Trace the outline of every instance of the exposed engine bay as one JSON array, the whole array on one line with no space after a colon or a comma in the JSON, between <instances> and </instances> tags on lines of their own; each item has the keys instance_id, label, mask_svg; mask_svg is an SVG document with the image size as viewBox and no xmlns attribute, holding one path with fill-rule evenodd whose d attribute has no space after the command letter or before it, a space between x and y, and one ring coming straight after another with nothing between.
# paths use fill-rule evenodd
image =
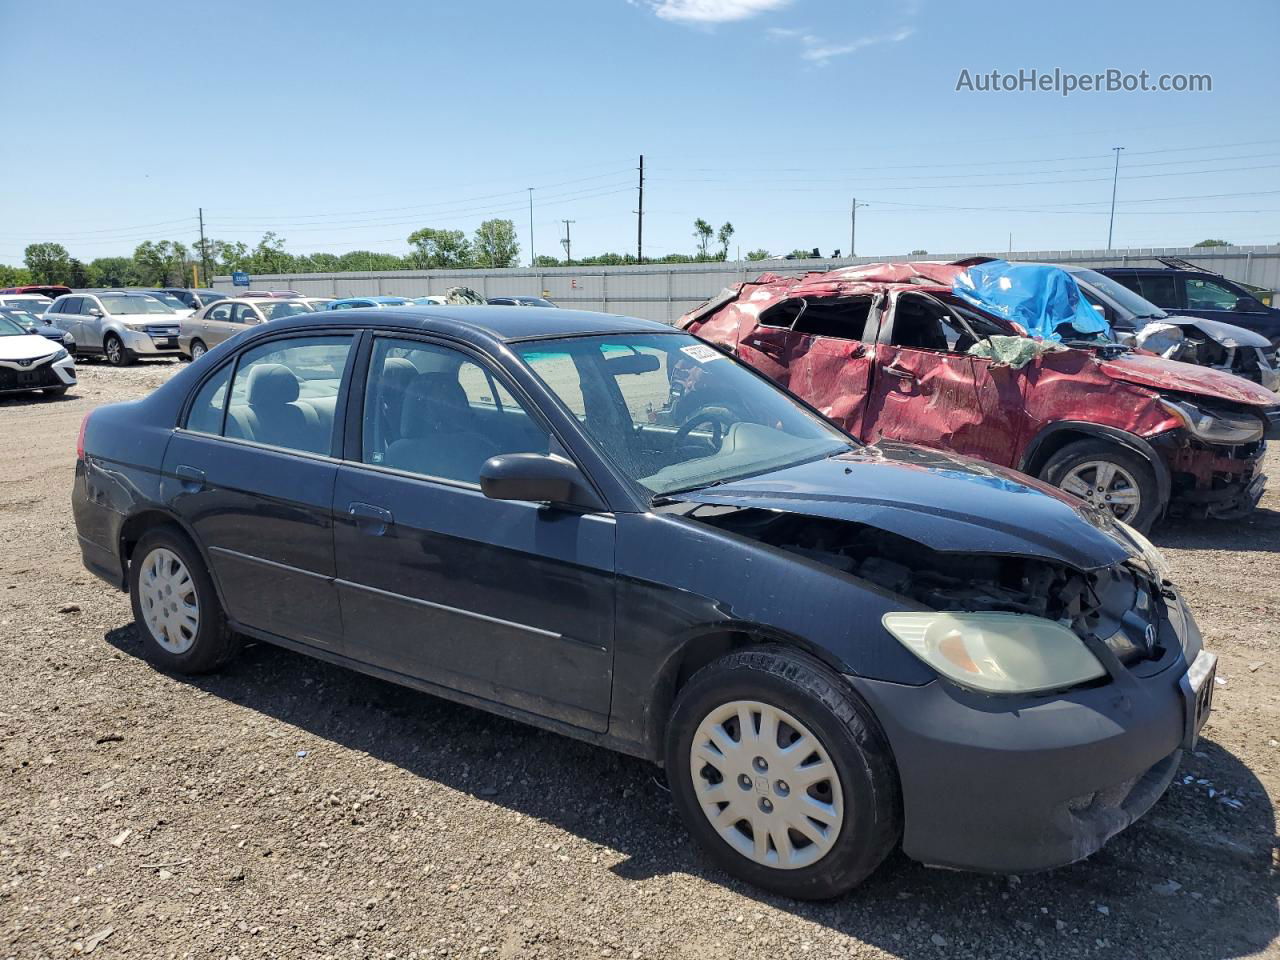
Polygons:
<instances>
[{"instance_id":1,"label":"exposed engine bay","mask_svg":"<svg viewBox=\"0 0 1280 960\"><path fill-rule=\"evenodd\" d=\"M1085 573L1064 564L1029 557L937 551L915 541L869 525L749 507L700 505L684 516L754 540L836 569L936 611L1024 613L1065 624L1079 636L1118 639L1130 634L1133 643L1108 642L1124 662L1160 656L1160 647L1141 648L1142 633L1163 604L1160 584L1135 566L1120 564Z\"/></svg>"}]
</instances>

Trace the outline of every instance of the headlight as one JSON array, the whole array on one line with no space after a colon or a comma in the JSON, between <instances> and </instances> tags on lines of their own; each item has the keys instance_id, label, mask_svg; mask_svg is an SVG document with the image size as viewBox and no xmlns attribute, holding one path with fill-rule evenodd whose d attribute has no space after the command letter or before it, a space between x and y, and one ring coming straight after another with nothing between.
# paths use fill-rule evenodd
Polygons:
<instances>
[{"instance_id":1,"label":"headlight","mask_svg":"<svg viewBox=\"0 0 1280 960\"><path fill-rule=\"evenodd\" d=\"M1162 581L1168 579L1168 565L1160 551L1152 542L1136 529L1120 520L1115 521L1139 549L1142 559L1148 567L1155 578Z\"/></svg>"},{"instance_id":2,"label":"headlight","mask_svg":"<svg viewBox=\"0 0 1280 960\"><path fill-rule=\"evenodd\" d=\"M57 352L53 356L51 362L57 362L62 360L68 358L69 354L67 350L60 347Z\"/></svg>"},{"instance_id":3,"label":"headlight","mask_svg":"<svg viewBox=\"0 0 1280 960\"><path fill-rule=\"evenodd\" d=\"M64 333L61 339L63 344L68 345L68 346L73 345L75 341L73 335L69 332Z\"/></svg>"},{"instance_id":4,"label":"headlight","mask_svg":"<svg viewBox=\"0 0 1280 960\"><path fill-rule=\"evenodd\" d=\"M1262 438L1264 430L1261 420L1254 416L1232 412L1207 410L1194 403L1161 398L1159 402L1167 410L1182 421L1189 432L1194 436L1209 443L1226 444L1250 443Z\"/></svg>"},{"instance_id":5,"label":"headlight","mask_svg":"<svg viewBox=\"0 0 1280 960\"><path fill-rule=\"evenodd\" d=\"M896 612L887 614L881 620L888 631L915 655L950 680L962 686L985 693L1035 693L1068 687L1106 675L1103 666L1072 631L1053 621L1029 615L1009 613Z\"/></svg>"}]
</instances>

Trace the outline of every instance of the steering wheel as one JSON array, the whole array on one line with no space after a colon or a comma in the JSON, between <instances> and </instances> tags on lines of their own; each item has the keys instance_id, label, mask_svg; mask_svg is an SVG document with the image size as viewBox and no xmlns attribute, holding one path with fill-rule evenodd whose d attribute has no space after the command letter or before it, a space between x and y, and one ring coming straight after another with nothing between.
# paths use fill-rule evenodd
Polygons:
<instances>
[{"instance_id":1,"label":"steering wheel","mask_svg":"<svg viewBox=\"0 0 1280 960\"><path fill-rule=\"evenodd\" d=\"M673 446L678 449L683 445L689 443L691 431L695 428L709 423L712 427L712 452L718 452L722 447L724 438L728 431L740 418L734 416L725 406L705 406L698 410L679 427L673 440Z\"/></svg>"}]
</instances>

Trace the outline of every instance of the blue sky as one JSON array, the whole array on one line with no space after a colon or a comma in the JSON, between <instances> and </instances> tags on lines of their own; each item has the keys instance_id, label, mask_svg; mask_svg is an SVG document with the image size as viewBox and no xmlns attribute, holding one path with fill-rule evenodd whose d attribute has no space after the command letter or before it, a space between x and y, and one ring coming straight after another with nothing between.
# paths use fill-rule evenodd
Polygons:
<instances>
[{"instance_id":1,"label":"blue sky","mask_svg":"<svg viewBox=\"0 0 1280 960\"><path fill-rule=\"evenodd\" d=\"M849 198L857 195L859 255L1003 249L1012 233L1015 249L1099 247L1106 243L1113 146L1123 145L1115 246L1188 244L1212 235L1241 243L1280 242L1280 137L1274 38L1280 30L1280 3L1118 2L945 4L931 0L564 0L189 2L0 0L0 29L8 41L0 72L11 137L0 195L0 263L17 263L27 242L57 239L81 259L129 252L142 239L194 240L196 207L204 206L209 236L250 242L274 229L293 252L408 249L404 238L420 225L470 230L490 215L513 218L527 259L530 184L533 192L536 251L561 256L562 219L571 219L574 253L635 250L636 158L646 154L645 253L690 252L693 218L736 225L732 250L849 249ZM1034 68L1088 73L1109 69L1212 74L1212 93L957 93L958 75Z\"/></svg>"}]
</instances>

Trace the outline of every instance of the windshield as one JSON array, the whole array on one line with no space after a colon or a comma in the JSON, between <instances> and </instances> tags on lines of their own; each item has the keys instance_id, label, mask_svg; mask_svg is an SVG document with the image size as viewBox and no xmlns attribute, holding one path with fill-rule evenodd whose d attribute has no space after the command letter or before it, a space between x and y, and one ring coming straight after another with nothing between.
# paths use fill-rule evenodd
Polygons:
<instances>
[{"instance_id":1,"label":"windshield","mask_svg":"<svg viewBox=\"0 0 1280 960\"><path fill-rule=\"evenodd\" d=\"M33 327L40 323L39 318L26 310L4 306L0 306L0 316L6 317L16 322L20 325L27 328Z\"/></svg>"},{"instance_id":2,"label":"windshield","mask_svg":"<svg viewBox=\"0 0 1280 960\"><path fill-rule=\"evenodd\" d=\"M40 314L44 313L52 301L36 298L31 298L17 299L5 298L0 305L2 307L25 310L33 313Z\"/></svg>"},{"instance_id":3,"label":"windshield","mask_svg":"<svg viewBox=\"0 0 1280 960\"><path fill-rule=\"evenodd\" d=\"M6 316L0 314L0 336L27 336L29 331L13 320Z\"/></svg>"},{"instance_id":4,"label":"windshield","mask_svg":"<svg viewBox=\"0 0 1280 960\"><path fill-rule=\"evenodd\" d=\"M521 297L516 299L518 303L525 306L548 307L553 307L556 305L544 298L536 297Z\"/></svg>"},{"instance_id":5,"label":"windshield","mask_svg":"<svg viewBox=\"0 0 1280 960\"><path fill-rule=\"evenodd\" d=\"M273 320L295 315L315 311L309 304L298 301L285 301L280 303L261 304L260 308L268 320Z\"/></svg>"},{"instance_id":6,"label":"windshield","mask_svg":"<svg viewBox=\"0 0 1280 960\"><path fill-rule=\"evenodd\" d=\"M189 309L188 305L174 295L160 292L156 292L149 295L160 301L172 309L179 310Z\"/></svg>"},{"instance_id":7,"label":"windshield","mask_svg":"<svg viewBox=\"0 0 1280 960\"><path fill-rule=\"evenodd\" d=\"M739 479L847 451L855 445L851 439L728 356L694 338L679 334L631 334L532 342L515 347L516 351L579 421L588 435L625 476L657 496Z\"/></svg>"},{"instance_id":8,"label":"windshield","mask_svg":"<svg viewBox=\"0 0 1280 960\"><path fill-rule=\"evenodd\" d=\"M1108 297L1135 318L1146 319L1162 319L1169 316L1156 305L1106 275L1087 269L1070 271L1075 278L1096 289Z\"/></svg>"},{"instance_id":9,"label":"windshield","mask_svg":"<svg viewBox=\"0 0 1280 960\"><path fill-rule=\"evenodd\" d=\"M115 315L148 314L162 314L172 316L174 312L171 308L154 297L149 295L105 295L100 297L103 308L108 314Z\"/></svg>"}]
</instances>

